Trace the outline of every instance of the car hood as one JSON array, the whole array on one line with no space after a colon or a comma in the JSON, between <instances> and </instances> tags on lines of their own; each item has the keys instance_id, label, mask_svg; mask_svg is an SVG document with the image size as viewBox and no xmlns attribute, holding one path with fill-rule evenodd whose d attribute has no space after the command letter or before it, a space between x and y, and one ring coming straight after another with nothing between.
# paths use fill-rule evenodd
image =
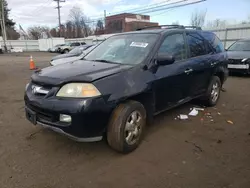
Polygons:
<instances>
[{"instance_id":1,"label":"car hood","mask_svg":"<svg viewBox=\"0 0 250 188\"><path fill-rule=\"evenodd\" d=\"M131 68L133 66L127 65L114 64L98 62L91 61L79 60L71 63L67 63L56 66L53 66L42 69L35 72L31 77L32 81L42 84L51 85L60 85L69 82L92 82L98 79L112 75L120 72L127 69Z\"/></svg>"},{"instance_id":2,"label":"car hood","mask_svg":"<svg viewBox=\"0 0 250 188\"><path fill-rule=\"evenodd\" d=\"M228 51L227 54L228 54L228 58L231 59L239 59L250 58L250 51Z\"/></svg>"},{"instance_id":3,"label":"car hood","mask_svg":"<svg viewBox=\"0 0 250 188\"><path fill-rule=\"evenodd\" d=\"M54 57L53 57L51 61L59 59L71 57L77 56L80 54L75 54L67 53L69 54L64 54L58 55Z\"/></svg>"},{"instance_id":4,"label":"car hood","mask_svg":"<svg viewBox=\"0 0 250 188\"><path fill-rule=\"evenodd\" d=\"M79 60L83 57L81 56L73 56L75 57L70 57L66 58L58 59L51 61L51 65L54 66L66 63L68 63Z\"/></svg>"}]
</instances>

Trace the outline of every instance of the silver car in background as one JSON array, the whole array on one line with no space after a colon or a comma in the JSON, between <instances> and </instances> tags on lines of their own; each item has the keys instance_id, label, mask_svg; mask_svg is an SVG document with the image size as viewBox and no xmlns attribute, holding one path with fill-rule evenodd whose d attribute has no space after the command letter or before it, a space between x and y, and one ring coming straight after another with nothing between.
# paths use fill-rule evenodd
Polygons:
<instances>
[{"instance_id":1,"label":"silver car in background","mask_svg":"<svg viewBox=\"0 0 250 188\"><path fill-rule=\"evenodd\" d=\"M66 63L70 63L81 59L96 47L98 45L94 45L82 51L82 53L80 55L74 56L63 57L58 59L59 58L53 59L52 60L50 63L51 66L54 66ZM72 51L75 50L73 51L78 51L79 49L76 48L72 50ZM70 53L70 52L73 53L70 50L69 55Z\"/></svg>"}]
</instances>

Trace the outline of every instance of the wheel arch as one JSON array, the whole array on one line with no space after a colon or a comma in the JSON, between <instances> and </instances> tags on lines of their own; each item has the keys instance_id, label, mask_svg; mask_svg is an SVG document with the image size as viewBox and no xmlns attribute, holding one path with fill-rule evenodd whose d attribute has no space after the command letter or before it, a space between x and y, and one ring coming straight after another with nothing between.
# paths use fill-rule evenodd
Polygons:
<instances>
[{"instance_id":1,"label":"wheel arch","mask_svg":"<svg viewBox=\"0 0 250 188\"><path fill-rule=\"evenodd\" d=\"M155 112L155 97L154 92L150 90L150 91L145 92L137 94L138 95L131 96L127 98L122 102L128 101L132 101L130 100L140 102L144 107L146 111L147 117L147 121L150 122L152 121L154 112Z\"/></svg>"}]
</instances>

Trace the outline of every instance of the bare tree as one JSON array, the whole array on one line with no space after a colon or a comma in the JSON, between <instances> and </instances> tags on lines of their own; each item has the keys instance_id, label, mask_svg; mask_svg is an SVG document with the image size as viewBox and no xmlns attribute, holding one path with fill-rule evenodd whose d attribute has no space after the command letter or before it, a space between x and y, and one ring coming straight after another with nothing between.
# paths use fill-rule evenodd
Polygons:
<instances>
[{"instance_id":1,"label":"bare tree","mask_svg":"<svg viewBox=\"0 0 250 188\"><path fill-rule=\"evenodd\" d=\"M171 25L179 25L179 21L175 21L171 23L173 24Z\"/></svg>"},{"instance_id":2,"label":"bare tree","mask_svg":"<svg viewBox=\"0 0 250 188\"><path fill-rule=\"evenodd\" d=\"M74 32L74 37L80 38L81 37L85 37L89 36L90 32L90 29L88 23L90 23L90 21L85 15L81 9L82 8L77 7L73 7L70 11L69 17L70 19L70 21L74 29L73 29L75 33Z\"/></svg>"},{"instance_id":3,"label":"bare tree","mask_svg":"<svg viewBox=\"0 0 250 188\"><path fill-rule=\"evenodd\" d=\"M28 29L28 33L29 37L35 40L42 38L46 38L50 37L50 29L48 27L40 26L32 26L34 27L29 27Z\"/></svg>"},{"instance_id":4,"label":"bare tree","mask_svg":"<svg viewBox=\"0 0 250 188\"><path fill-rule=\"evenodd\" d=\"M209 21L208 20L207 27L210 28L222 28L226 27L227 23L227 21L226 20L216 19L217 20Z\"/></svg>"},{"instance_id":5,"label":"bare tree","mask_svg":"<svg viewBox=\"0 0 250 188\"><path fill-rule=\"evenodd\" d=\"M98 35L104 34L105 33L104 29L104 25L102 20L98 20L96 26L95 34Z\"/></svg>"},{"instance_id":6,"label":"bare tree","mask_svg":"<svg viewBox=\"0 0 250 188\"><path fill-rule=\"evenodd\" d=\"M192 26L203 27L205 22L206 14L207 11L196 11L192 14L191 18L190 23Z\"/></svg>"}]
</instances>

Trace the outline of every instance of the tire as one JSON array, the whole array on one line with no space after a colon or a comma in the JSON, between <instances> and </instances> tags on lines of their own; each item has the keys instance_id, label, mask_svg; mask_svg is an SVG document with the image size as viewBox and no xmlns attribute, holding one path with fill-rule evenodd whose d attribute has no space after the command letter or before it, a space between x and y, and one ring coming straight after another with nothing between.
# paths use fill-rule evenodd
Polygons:
<instances>
[{"instance_id":1,"label":"tire","mask_svg":"<svg viewBox=\"0 0 250 188\"><path fill-rule=\"evenodd\" d=\"M213 77L210 83L206 94L203 98L202 100L204 104L205 105L209 107L215 106L217 103L220 97L221 87L222 87L221 85L221 81L219 77L217 76L213 76Z\"/></svg>"},{"instance_id":2,"label":"tire","mask_svg":"<svg viewBox=\"0 0 250 188\"><path fill-rule=\"evenodd\" d=\"M66 54L70 52L68 51L70 50L66 49L64 51L63 49L63 54Z\"/></svg>"},{"instance_id":3,"label":"tire","mask_svg":"<svg viewBox=\"0 0 250 188\"><path fill-rule=\"evenodd\" d=\"M128 102L121 104L117 107L116 107L112 113L108 126L107 135L107 141L111 148L117 151L125 154L134 151L139 145L142 139L146 123L146 111L144 107L141 103L134 101L128 101ZM137 123L132 123L135 122Z\"/></svg>"}]
</instances>

